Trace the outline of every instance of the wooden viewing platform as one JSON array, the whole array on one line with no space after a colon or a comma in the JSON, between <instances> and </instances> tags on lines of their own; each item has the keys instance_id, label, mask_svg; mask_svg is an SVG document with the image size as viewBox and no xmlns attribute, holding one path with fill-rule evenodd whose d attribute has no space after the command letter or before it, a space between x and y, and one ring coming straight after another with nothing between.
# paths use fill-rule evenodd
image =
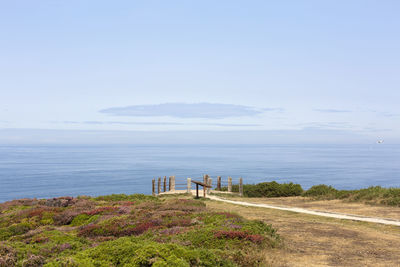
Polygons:
<instances>
[{"instance_id":1,"label":"wooden viewing platform","mask_svg":"<svg viewBox=\"0 0 400 267\"><path fill-rule=\"evenodd\" d=\"M177 180L175 176L169 176L169 180L165 175L163 179L161 177L152 180L152 195L154 196L164 194L172 194L185 193L194 194L195 192L192 192L192 184L196 185L196 198L200 197L198 191L199 186L203 186L203 196L206 197L206 195L212 192L229 193L229 194L233 193L232 191L233 181L232 177L228 176L226 182L223 182L221 176L216 176L216 188L212 191L213 185L213 179L208 175L203 175L203 181L196 180L192 180L192 178L178 178ZM238 185L239 189L238 192L240 196L243 196L243 181L242 177L234 179ZM226 191L221 191L223 186L228 190ZM197 179L202 179L200 178L194 178Z\"/></svg>"}]
</instances>

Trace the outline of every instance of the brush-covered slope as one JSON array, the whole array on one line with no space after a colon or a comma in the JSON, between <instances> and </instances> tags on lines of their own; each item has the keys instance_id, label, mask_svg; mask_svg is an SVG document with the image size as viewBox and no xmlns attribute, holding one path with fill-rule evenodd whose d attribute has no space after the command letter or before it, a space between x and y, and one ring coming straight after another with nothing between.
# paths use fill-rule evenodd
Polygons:
<instances>
[{"instance_id":1,"label":"brush-covered slope","mask_svg":"<svg viewBox=\"0 0 400 267\"><path fill-rule=\"evenodd\" d=\"M249 221L235 214L208 211L204 200L194 200L189 197L175 197L159 198L143 195L111 195L96 198L88 197L71 198L67 197L43 200L30 199L16 200L0 204L0 266L175 266L262 266L265 251L279 244L279 237L271 226L258 221Z\"/></svg>"}]
</instances>

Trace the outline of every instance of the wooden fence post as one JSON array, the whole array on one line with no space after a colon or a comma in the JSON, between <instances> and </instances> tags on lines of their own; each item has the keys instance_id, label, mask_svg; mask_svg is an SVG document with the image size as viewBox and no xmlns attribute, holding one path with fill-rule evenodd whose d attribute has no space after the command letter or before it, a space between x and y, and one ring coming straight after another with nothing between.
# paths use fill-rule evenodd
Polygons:
<instances>
[{"instance_id":1,"label":"wooden fence post","mask_svg":"<svg viewBox=\"0 0 400 267\"><path fill-rule=\"evenodd\" d=\"M207 194L210 194L211 189L212 189L212 178L208 178L208 179L207 183L208 181L207 185L211 186L211 187L207 188Z\"/></svg>"},{"instance_id":2,"label":"wooden fence post","mask_svg":"<svg viewBox=\"0 0 400 267\"><path fill-rule=\"evenodd\" d=\"M157 189L158 192L158 196L161 192L161 177L159 177L158 180L158 191Z\"/></svg>"},{"instance_id":3,"label":"wooden fence post","mask_svg":"<svg viewBox=\"0 0 400 267\"><path fill-rule=\"evenodd\" d=\"M191 178L187 178L187 193L191 194Z\"/></svg>"},{"instance_id":4,"label":"wooden fence post","mask_svg":"<svg viewBox=\"0 0 400 267\"><path fill-rule=\"evenodd\" d=\"M168 191L171 191L171 188L172 176L169 176L169 187Z\"/></svg>"},{"instance_id":5,"label":"wooden fence post","mask_svg":"<svg viewBox=\"0 0 400 267\"><path fill-rule=\"evenodd\" d=\"M218 176L217 179L217 190L220 191L221 189L221 176Z\"/></svg>"},{"instance_id":6,"label":"wooden fence post","mask_svg":"<svg viewBox=\"0 0 400 267\"><path fill-rule=\"evenodd\" d=\"M239 195L242 196L243 196L243 181L242 177L240 177L239 182Z\"/></svg>"},{"instance_id":7,"label":"wooden fence post","mask_svg":"<svg viewBox=\"0 0 400 267\"><path fill-rule=\"evenodd\" d=\"M203 175L203 183L206 184L207 184L207 175ZM206 195L206 188L207 187L203 186L203 196L205 199Z\"/></svg>"},{"instance_id":8,"label":"wooden fence post","mask_svg":"<svg viewBox=\"0 0 400 267\"><path fill-rule=\"evenodd\" d=\"M152 196L155 196L155 179L152 179Z\"/></svg>"},{"instance_id":9,"label":"wooden fence post","mask_svg":"<svg viewBox=\"0 0 400 267\"><path fill-rule=\"evenodd\" d=\"M174 191L175 191L175 176L172 176L171 190Z\"/></svg>"},{"instance_id":10,"label":"wooden fence post","mask_svg":"<svg viewBox=\"0 0 400 267\"><path fill-rule=\"evenodd\" d=\"M232 177L228 177L228 192L232 192Z\"/></svg>"},{"instance_id":11,"label":"wooden fence post","mask_svg":"<svg viewBox=\"0 0 400 267\"><path fill-rule=\"evenodd\" d=\"M164 176L163 183L163 192L166 192L166 176Z\"/></svg>"}]
</instances>

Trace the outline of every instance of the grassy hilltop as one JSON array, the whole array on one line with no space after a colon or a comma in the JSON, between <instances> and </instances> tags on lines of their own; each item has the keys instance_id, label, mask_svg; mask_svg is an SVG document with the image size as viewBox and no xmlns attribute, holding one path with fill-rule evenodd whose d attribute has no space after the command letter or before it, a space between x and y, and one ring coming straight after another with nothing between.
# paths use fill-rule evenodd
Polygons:
<instances>
[{"instance_id":1,"label":"grassy hilltop","mask_svg":"<svg viewBox=\"0 0 400 267\"><path fill-rule=\"evenodd\" d=\"M259 221L247 220L240 216L232 213L209 211L203 200L194 200L189 197L175 197L157 198L139 194L134 195L111 195L94 198L90 197L81 197L77 198L65 197L43 200L30 199L16 200L0 204L0 266L149 266L256 266L263 265L263 253L270 248L280 245L279 237L271 226Z\"/></svg>"}]
</instances>

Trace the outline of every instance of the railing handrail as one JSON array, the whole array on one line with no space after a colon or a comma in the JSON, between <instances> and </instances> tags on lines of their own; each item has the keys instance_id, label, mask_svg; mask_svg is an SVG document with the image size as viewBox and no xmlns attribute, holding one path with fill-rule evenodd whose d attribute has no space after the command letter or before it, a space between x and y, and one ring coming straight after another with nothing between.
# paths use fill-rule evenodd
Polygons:
<instances>
[{"instance_id":1,"label":"railing handrail","mask_svg":"<svg viewBox=\"0 0 400 267\"><path fill-rule=\"evenodd\" d=\"M158 195L162 193L167 191L174 192L178 189L181 190L186 189L181 187L186 186L187 193L191 193L192 185L192 180L200 180L195 183L197 189L198 184L203 185L204 189L205 187L209 193L212 187L213 187L212 182L214 178L206 174L202 177L187 177L187 178L172 176L168 176L168 181L166 176L160 176L156 179L152 179L152 193L155 197L156 193L156 180L158 181L157 192ZM237 182L239 183L239 194L243 196L243 181L242 177L237 178L233 178L230 176L227 177L227 182L222 182L222 176L215 176L214 180L215 179L217 183L216 189L220 191L222 187L228 187L228 192L232 192L232 185ZM182 179L186 179L186 183L182 183ZM206 195L205 188L204 195ZM202 180L204 182L198 182ZM168 191L167 188L167 183L168 185ZM175 182L178 181L178 183Z\"/></svg>"}]
</instances>

